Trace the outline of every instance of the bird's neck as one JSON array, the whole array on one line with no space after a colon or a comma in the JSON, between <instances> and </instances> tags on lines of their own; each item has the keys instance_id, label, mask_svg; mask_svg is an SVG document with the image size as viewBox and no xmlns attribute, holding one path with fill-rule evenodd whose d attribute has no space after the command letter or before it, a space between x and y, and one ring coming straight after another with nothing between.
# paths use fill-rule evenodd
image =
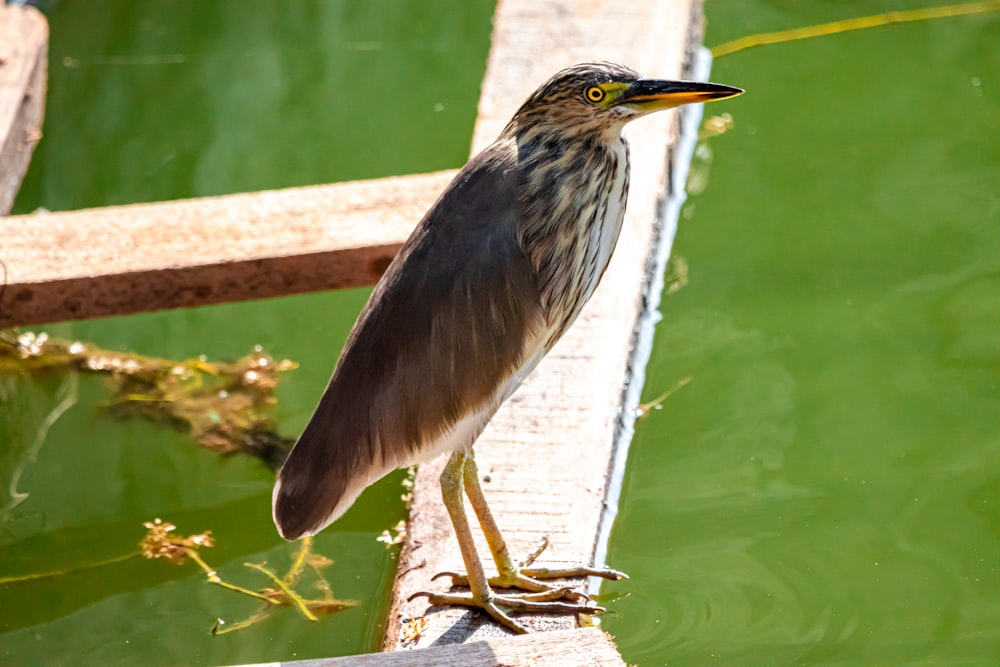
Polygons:
<instances>
[{"instance_id":1,"label":"bird's neck","mask_svg":"<svg viewBox=\"0 0 1000 667\"><path fill-rule=\"evenodd\" d=\"M537 274L541 299L552 333L550 344L555 342L579 313L606 269L620 231L628 184L628 146L619 133L611 136L604 132L572 132L547 131L543 128L523 132L513 137L509 148L515 155L519 195L522 206L519 239Z\"/></svg>"}]
</instances>

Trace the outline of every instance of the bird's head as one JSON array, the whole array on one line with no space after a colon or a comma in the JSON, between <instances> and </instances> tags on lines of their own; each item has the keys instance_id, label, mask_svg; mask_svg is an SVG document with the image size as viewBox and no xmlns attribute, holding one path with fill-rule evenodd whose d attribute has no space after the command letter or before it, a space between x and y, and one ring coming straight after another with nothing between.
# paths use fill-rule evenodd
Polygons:
<instances>
[{"instance_id":1,"label":"bird's head","mask_svg":"<svg viewBox=\"0 0 1000 667\"><path fill-rule=\"evenodd\" d=\"M535 91L520 108L511 122L511 128L522 128L539 124L553 124L580 129L589 128L618 131L629 121L655 111L676 107L684 104L719 100L742 94L742 89L725 85L702 82L678 81L642 78L640 74L628 67L608 62L593 62L575 65L560 71Z\"/></svg>"}]
</instances>

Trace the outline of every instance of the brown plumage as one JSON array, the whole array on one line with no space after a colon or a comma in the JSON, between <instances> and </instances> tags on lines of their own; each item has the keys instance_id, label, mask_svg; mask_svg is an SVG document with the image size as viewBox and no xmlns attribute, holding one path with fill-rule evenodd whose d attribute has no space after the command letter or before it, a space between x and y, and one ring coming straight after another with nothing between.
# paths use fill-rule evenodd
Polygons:
<instances>
[{"instance_id":1,"label":"brown plumage","mask_svg":"<svg viewBox=\"0 0 1000 667\"><path fill-rule=\"evenodd\" d=\"M499 387L516 373L524 358L526 344L545 328L534 270L517 239L519 219L515 184L510 182L510 156L487 150L468 163L424 218L379 282L350 335L333 376L311 420L284 465L275 494L274 515L281 534L289 540L317 532L344 512L363 488L394 469L428 457L428 452L463 416L488 407Z\"/></svg>"},{"instance_id":2,"label":"brown plumage","mask_svg":"<svg viewBox=\"0 0 1000 667\"><path fill-rule=\"evenodd\" d=\"M287 540L316 533L342 514L365 487L394 469L450 450L456 453L441 479L472 582L474 603L514 630L521 627L494 608L486 580L477 583L473 570L482 568L455 508L462 503L462 484L476 484L466 467L473 443L491 417L577 317L607 267L621 228L628 188L629 156L621 130L628 121L649 112L689 102L719 99L743 92L723 85L641 79L637 71L610 63L587 63L561 71L529 97L493 144L467 163L422 220L377 285L353 329L330 382L312 418L282 468L274 492L274 518L279 531ZM502 574L513 565L497 562Z\"/></svg>"}]
</instances>

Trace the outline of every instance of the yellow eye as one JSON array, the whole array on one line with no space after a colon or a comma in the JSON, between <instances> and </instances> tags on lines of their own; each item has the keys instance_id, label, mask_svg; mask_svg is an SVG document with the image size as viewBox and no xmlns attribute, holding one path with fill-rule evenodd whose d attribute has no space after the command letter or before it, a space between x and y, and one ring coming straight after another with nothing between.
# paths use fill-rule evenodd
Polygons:
<instances>
[{"instance_id":1,"label":"yellow eye","mask_svg":"<svg viewBox=\"0 0 1000 667\"><path fill-rule=\"evenodd\" d=\"M587 100L593 103L599 103L605 98L606 92L600 86L591 86L585 90L585 96Z\"/></svg>"}]
</instances>

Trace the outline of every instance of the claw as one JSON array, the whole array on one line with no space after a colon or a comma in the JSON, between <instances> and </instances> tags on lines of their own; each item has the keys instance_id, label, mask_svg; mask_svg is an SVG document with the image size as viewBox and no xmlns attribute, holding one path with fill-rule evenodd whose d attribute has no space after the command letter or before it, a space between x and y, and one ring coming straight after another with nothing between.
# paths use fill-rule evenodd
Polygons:
<instances>
[{"instance_id":1,"label":"claw","mask_svg":"<svg viewBox=\"0 0 1000 667\"><path fill-rule=\"evenodd\" d=\"M494 600L513 611L520 611L542 613L582 613L593 614L605 612L605 608L595 605L547 601L532 602L519 597L502 595L496 595Z\"/></svg>"},{"instance_id":2,"label":"claw","mask_svg":"<svg viewBox=\"0 0 1000 667\"><path fill-rule=\"evenodd\" d=\"M550 543L548 536L543 536L539 546L520 563L520 568L527 568L547 549Z\"/></svg>"},{"instance_id":3,"label":"claw","mask_svg":"<svg viewBox=\"0 0 1000 667\"><path fill-rule=\"evenodd\" d=\"M419 591L412 594L407 598L407 602L411 602L416 599L420 597L424 597L431 598L429 597L435 594L428 591Z\"/></svg>"},{"instance_id":4,"label":"claw","mask_svg":"<svg viewBox=\"0 0 1000 667\"><path fill-rule=\"evenodd\" d=\"M477 608L485 612L496 621L516 634L527 634L528 630L504 612L494 601L495 597L491 595L491 599L480 600L471 594L464 595L431 593L426 591L421 591L411 595L408 599L409 602L418 597L426 597L430 605L439 606L456 605Z\"/></svg>"},{"instance_id":5,"label":"claw","mask_svg":"<svg viewBox=\"0 0 1000 667\"><path fill-rule=\"evenodd\" d=\"M527 577L544 580L553 579L589 577L598 577L615 581L629 578L626 573L609 568L597 568L582 566L571 568L525 568L520 570L521 574Z\"/></svg>"},{"instance_id":6,"label":"claw","mask_svg":"<svg viewBox=\"0 0 1000 667\"><path fill-rule=\"evenodd\" d=\"M565 588L536 593L502 595L494 594L488 599L479 599L473 594L446 594L421 591L410 596L409 601L419 597L426 597L429 604L436 606L457 605L481 609L499 623L516 633L523 634L528 631L505 612L566 613L595 614L605 612L605 608L596 605L561 602L557 601L568 592L573 593L572 589Z\"/></svg>"},{"instance_id":7,"label":"claw","mask_svg":"<svg viewBox=\"0 0 1000 667\"><path fill-rule=\"evenodd\" d=\"M488 578L489 585L496 589L518 589L530 592L540 592L551 591L553 587L543 582L548 580L580 578L593 576L613 580L629 579L626 573L608 568L597 568L581 566L570 568L515 568L511 572ZM451 578L452 586L463 587L469 587L469 579L467 575L450 571L436 574L432 580L447 576ZM583 593L575 592L564 597L581 599L591 599Z\"/></svg>"}]
</instances>

